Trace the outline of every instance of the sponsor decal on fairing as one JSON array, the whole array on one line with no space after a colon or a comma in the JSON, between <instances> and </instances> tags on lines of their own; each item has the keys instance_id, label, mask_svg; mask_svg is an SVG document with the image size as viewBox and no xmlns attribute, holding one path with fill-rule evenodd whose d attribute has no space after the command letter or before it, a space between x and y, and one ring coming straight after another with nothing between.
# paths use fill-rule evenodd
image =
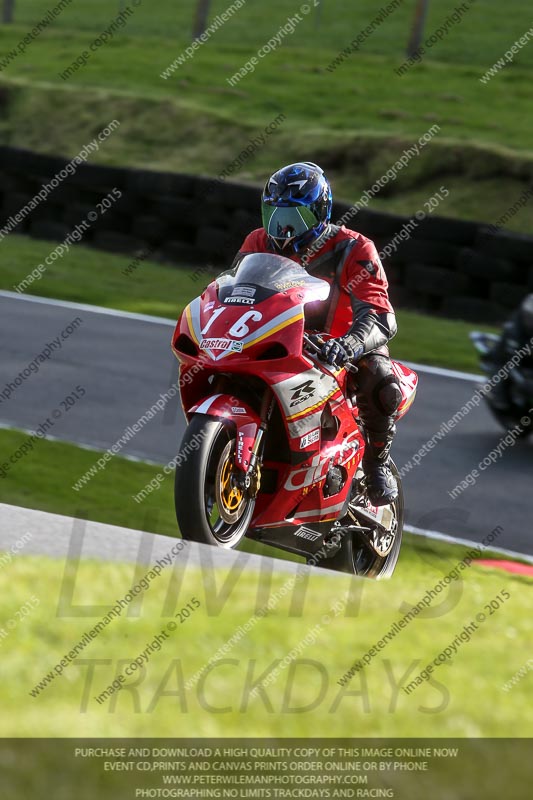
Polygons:
<instances>
[{"instance_id":1,"label":"sponsor decal on fairing","mask_svg":"<svg viewBox=\"0 0 533 800\"><path fill-rule=\"evenodd\" d=\"M294 533L295 536L311 541L315 541L320 538L321 534L315 531L304 526L300 526Z\"/></svg>"},{"instance_id":2,"label":"sponsor decal on fairing","mask_svg":"<svg viewBox=\"0 0 533 800\"><path fill-rule=\"evenodd\" d=\"M300 444L300 449L304 449L312 444L316 443L320 438L320 428L316 428L310 432L305 435L301 437Z\"/></svg>"},{"instance_id":3,"label":"sponsor decal on fairing","mask_svg":"<svg viewBox=\"0 0 533 800\"><path fill-rule=\"evenodd\" d=\"M312 380L308 380L294 388L293 394L291 396L290 408L291 408L302 403L312 397L315 392L315 385Z\"/></svg>"},{"instance_id":4,"label":"sponsor decal on fairing","mask_svg":"<svg viewBox=\"0 0 533 800\"><path fill-rule=\"evenodd\" d=\"M210 338L206 339L202 339L199 345L200 349L209 350L217 350L237 352L242 352L243 348L243 343L228 339L222 338Z\"/></svg>"}]
</instances>

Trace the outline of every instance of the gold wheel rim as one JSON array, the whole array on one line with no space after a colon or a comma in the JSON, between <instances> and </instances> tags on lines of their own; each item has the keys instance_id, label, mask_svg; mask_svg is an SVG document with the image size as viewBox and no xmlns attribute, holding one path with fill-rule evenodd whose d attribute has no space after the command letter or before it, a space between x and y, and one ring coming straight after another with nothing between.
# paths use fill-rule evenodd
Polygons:
<instances>
[{"instance_id":1,"label":"gold wheel rim","mask_svg":"<svg viewBox=\"0 0 533 800\"><path fill-rule=\"evenodd\" d=\"M242 491L239 488L232 485L232 477L234 473L232 457L228 456L222 468L219 489L220 499L224 509L229 514L235 514L244 499Z\"/></svg>"}]
</instances>

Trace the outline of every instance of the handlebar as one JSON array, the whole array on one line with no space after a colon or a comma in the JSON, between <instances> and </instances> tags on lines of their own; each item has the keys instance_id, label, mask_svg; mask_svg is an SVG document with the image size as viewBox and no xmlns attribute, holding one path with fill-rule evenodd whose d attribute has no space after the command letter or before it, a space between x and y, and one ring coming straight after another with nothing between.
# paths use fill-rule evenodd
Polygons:
<instances>
[{"instance_id":1,"label":"handlebar","mask_svg":"<svg viewBox=\"0 0 533 800\"><path fill-rule=\"evenodd\" d=\"M321 346L326 342L319 334L315 334L311 335L304 332L304 342L313 350L317 353L317 354L321 352Z\"/></svg>"},{"instance_id":2,"label":"handlebar","mask_svg":"<svg viewBox=\"0 0 533 800\"><path fill-rule=\"evenodd\" d=\"M303 336L305 344L311 349L318 355L320 356L322 345L325 344L325 341L320 334L308 334L304 332L304 336ZM353 363L347 362L343 367L349 372L355 373L358 372L358 368Z\"/></svg>"}]
</instances>

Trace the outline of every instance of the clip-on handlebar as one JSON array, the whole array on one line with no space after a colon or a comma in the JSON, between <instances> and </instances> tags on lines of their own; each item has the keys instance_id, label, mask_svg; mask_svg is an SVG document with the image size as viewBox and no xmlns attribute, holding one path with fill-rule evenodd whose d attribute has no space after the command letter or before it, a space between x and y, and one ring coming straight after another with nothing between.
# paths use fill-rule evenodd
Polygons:
<instances>
[{"instance_id":1,"label":"clip-on handlebar","mask_svg":"<svg viewBox=\"0 0 533 800\"><path fill-rule=\"evenodd\" d=\"M304 341L308 348L315 352L320 357L321 350L326 341L318 334L309 334L304 332ZM348 362L343 367L349 372L356 373L358 370L354 363Z\"/></svg>"}]
</instances>

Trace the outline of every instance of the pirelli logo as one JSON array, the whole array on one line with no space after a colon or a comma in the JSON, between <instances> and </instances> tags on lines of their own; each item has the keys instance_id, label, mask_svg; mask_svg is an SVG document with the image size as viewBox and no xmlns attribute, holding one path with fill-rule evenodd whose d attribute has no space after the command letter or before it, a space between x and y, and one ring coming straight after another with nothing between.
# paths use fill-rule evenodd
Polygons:
<instances>
[{"instance_id":1,"label":"pirelli logo","mask_svg":"<svg viewBox=\"0 0 533 800\"><path fill-rule=\"evenodd\" d=\"M315 541L320 538L321 534L315 531L304 526L299 527L294 533L295 536L311 541Z\"/></svg>"}]
</instances>

